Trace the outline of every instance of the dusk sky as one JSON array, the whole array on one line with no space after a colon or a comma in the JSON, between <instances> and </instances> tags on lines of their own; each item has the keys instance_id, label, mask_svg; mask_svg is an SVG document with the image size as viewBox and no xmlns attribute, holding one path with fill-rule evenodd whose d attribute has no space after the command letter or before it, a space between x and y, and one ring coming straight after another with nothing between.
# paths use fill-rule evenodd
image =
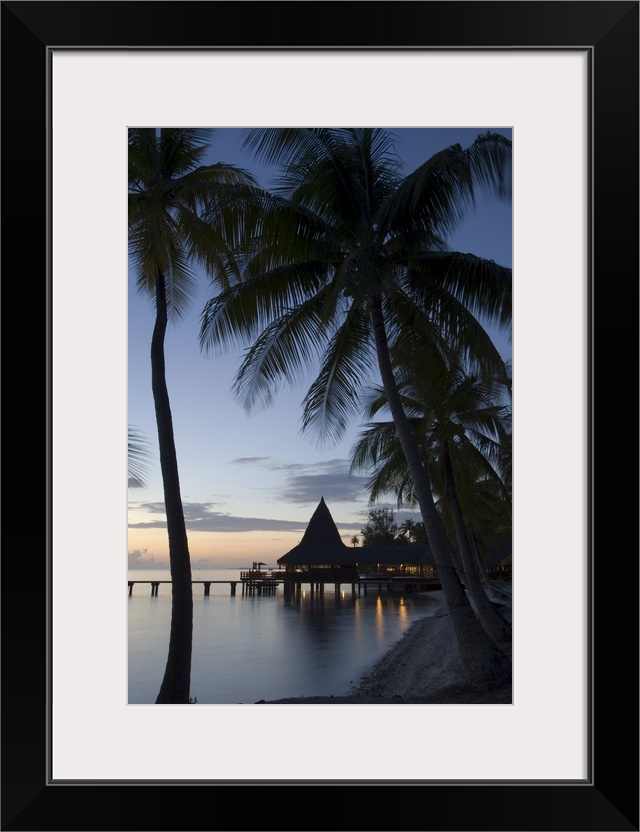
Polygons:
<instances>
[{"instance_id":1,"label":"dusk sky","mask_svg":"<svg viewBox=\"0 0 640 832\"><path fill-rule=\"evenodd\" d=\"M282 388L269 409L248 413L234 399L230 388L243 351L235 349L221 356L204 354L198 345L199 319L205 303L216 291L203 274L199 294L186 317L168 329L165 347L167 381L173 416L180 480L193 568L243 567L258 559L273 567L277 559L298 543L319 500L323 496L346 543L363 528L370 508L363 478L348 477L348 456L362 424L355 421L339 445L321 448L300 433L301 402L312 377L294 389ZM150 452L146 487L129 491L129 566L168 566L168 547L150 375L150 345L155 313L149 296L139 294L130 274L128 308L128 424L146 437ZM449 243L451 248L489 258L504 266L512 266L512 202L479 196L476 205ZM482 126L471 129L394 129L397 150L408 173L436 152L454 143L469 146L478 134L490 129L512 137L508 128ZM252 171L266 188L272 184L273 172L261 167L241 147L244 130L221 129L214 132L209 162L231 162ZM505 358L511 358L511 343L496 333L496 344ZM399 522L410 516L419 521L419 514L397 510L392 497L384 504L394 509Z\"/></svg>"}]
</instances>

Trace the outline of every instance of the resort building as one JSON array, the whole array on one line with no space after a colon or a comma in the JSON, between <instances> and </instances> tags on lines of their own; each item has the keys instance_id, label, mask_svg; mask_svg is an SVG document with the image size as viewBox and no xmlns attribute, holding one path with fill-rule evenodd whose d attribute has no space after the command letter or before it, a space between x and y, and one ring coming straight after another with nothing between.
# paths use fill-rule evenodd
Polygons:
<instances>
[{"instance_id":1,"label":"resort building","mask_svg":"<svg viewBox=\"0 0 640 832\"><path fill-rule=\"evenodd\" d=\"M274 577L282 577L285 581L353 583L368 581L402 582L404 586L409 586L408 581L414 584L414 588L440 588L440 582L430 546L414 544L383 546L348 546L344 543L323 497L310 519L302 541L277 560L278 569L284 568L284 572L274 572ZM511 554L510 539L499 546L494 546L485 560L489 571L502 571L501 561Z\"/></svg>"},{"instance_id":2,"label":"resort building","mask_svg":"<svg viewBox=\"0 0 640 832\"><path fill-rule=\"evenodd\" d=\"M366 547L347 546L343 541L323 497L313 514L300 543L277 560L278 567L284 567L284 575L291 578L295 572L301 580L351 582L369 578L374 579L413 576L437 581L437 573L429 545L409 545Z\"/></svg>"}]
</instances>

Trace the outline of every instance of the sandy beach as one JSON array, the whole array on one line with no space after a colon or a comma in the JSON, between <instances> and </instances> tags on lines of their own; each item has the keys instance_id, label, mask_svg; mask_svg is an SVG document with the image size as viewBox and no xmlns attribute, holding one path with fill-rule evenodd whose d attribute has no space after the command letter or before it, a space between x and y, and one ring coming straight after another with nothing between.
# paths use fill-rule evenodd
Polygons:
<instances>
[{"instance_id":1,"label":"sandy beach","mask_svg":"<svg viewBox=\"0 0 640 832\"><path fill-rule=\"evenodd\" d=\"M509 704L512 700L512 689L510 685L489 691L480 690L467 682L459 655L453 627L445 606L442 591L433 592L433 597L441 602L439 609L432 615L415 622L396 644L363 676L350 695L288 698L258 703L263 704L473 704ZM511 621L511 604L503 604L500 609L506 620Z\"/></svg>"}]
</instances>

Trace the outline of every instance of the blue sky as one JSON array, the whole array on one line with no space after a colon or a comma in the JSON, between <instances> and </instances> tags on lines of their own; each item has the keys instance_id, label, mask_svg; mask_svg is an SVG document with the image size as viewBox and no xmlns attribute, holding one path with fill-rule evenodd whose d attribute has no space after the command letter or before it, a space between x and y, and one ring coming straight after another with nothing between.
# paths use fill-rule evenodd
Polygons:
<instances>
[{"instance_id":1,"label":"blue sky","mask_svg":"<svg viewBox=\"0 0 640 832\"><path fill-rule=\"evenodd\" d=\"M217 357L203 353L198 345L199 317L213 290L208 279L203 275L199 294L187 316L168 330L165 347L167 380L172 409L181 485L193 568L247 566L256 559L272 565L299 541L320 498L324 498L346 542L363 527L370 509L363 478L348 478L348 456L360 426L356 421L339 444L322 449L300 433L301 402L308 384L280 390L271 408L249 414L235 401L230 389L242 355L238 349ZM128 422L146 437L150 451L146 487L129 491L129 566L161 566L169 563L151 384L149 354L154 317L151 299L138 293L130 274L128 302ZM512 266L512 204L481 196L449 243L451 248L492 259L504 266ZM397 150L409 172L439 150L455 142L468 146L480 132L492 129L511 137L511 130L489 125L471 129L394 129ZM257 164L241 147L244 130L222 129L214 131L210 161L233 163L251 170L266 188L272 183L273 172ZM496 334L496 342L504 357L511 357L510 342ZM396 512L397 520L420 516L404 511ZM396 509L393 499L381 504Z\"/></svg>"}]
</instances>

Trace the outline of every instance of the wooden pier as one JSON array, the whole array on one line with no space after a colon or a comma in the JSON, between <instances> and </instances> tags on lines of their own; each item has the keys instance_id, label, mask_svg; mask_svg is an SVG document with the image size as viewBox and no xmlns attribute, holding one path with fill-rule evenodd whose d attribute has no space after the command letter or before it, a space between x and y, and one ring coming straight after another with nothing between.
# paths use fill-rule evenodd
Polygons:
<instances>
[{"instance_id":1,"label":"wooden pier","mask_svg":"<svg viewBox=\"0 0 640 832\"><path fill-rule=\"evenodd\" d=\"M280 581L270 572L253 569L240 572L240 580L242 584L242 593L249 595L275 595Z\"/></svg>"},{"instance_id":2,"label":"wooden pier","mask_svg":"<svg viewBox=\"0 0 640 832\"><path fill-rule=\"evenodd\" d=\"M198 584L202 584L204 588L204 597L210 596L210 588L212 584L226 584L230 585L230 596L236 596L236 585L241 582L237 580L224 581L220 580L192 580L192 586ZM151 584L151 597L156 597L158 594L159 584L171 584L172 580L128 580L128 593L130 597L133 593L133 588L135 584Z\"/></svg>"},{"instance_id":3,"label":"wooden pier","mask_svg":"<svg viewBox=\"0 0 640 832\"><path fill-rule=\"evenodd\" d=\"M334 578L323 580L293 573L280 573L277 577L268 573L258 576L252 575L248 572L242 572L239 580L192 580L192 586L203 585L203 597L209 597L211 584L224 584L230 586L230 596L235 598L237 584L242 585L242 595L275 595L279 586L283 587L284 597L289 598L301 596L303 586L307 586L311 596L323 596L327 585L333 585L335 594L339 595L342 585L350 585L352 597L367 595L370 587L380 595L385 589L387 594L408 593L442 589L439 579L412 576L374 577L360 578L356 580L338 581ZM171 584L172 580L128 580L128 594L132 597L135 584L150 585L150 597L157 597L160 584Z\"/></svg>"}]
</instances>

